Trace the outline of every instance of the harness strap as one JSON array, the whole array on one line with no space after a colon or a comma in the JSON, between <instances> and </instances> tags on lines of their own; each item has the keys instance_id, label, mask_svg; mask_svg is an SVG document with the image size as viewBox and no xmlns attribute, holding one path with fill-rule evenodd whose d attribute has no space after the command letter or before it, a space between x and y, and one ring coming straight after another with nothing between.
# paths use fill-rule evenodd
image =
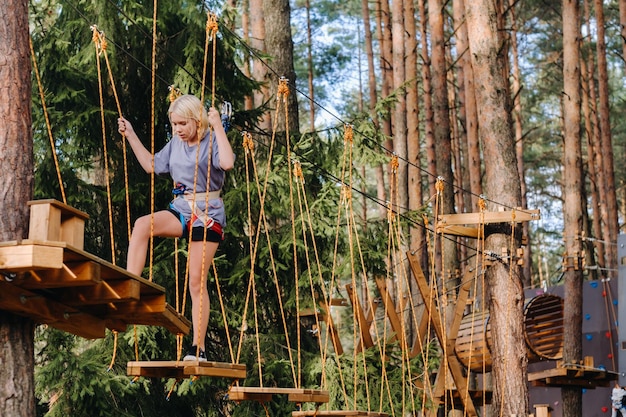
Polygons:
<instances>
[{"instance_id":1,"label":"harness strap","mask_svg":"<svg viewBox=\"0 0 626 417\"><path fill-rule=\"evenodd\" d=\"M207 193L205 192L201 193L189 194L182 194L182 196L188 203L190 207L192 214L190 225L194 223L195 219L201 220L205 226L209 228L213 226L215 222L212 218L208 216L206 212L202 210L198 207L197 202L198 201L206 200L208 193L208 200L211 200L220 198L221 190L211 191Z\"/></svg>"}]
</instances>

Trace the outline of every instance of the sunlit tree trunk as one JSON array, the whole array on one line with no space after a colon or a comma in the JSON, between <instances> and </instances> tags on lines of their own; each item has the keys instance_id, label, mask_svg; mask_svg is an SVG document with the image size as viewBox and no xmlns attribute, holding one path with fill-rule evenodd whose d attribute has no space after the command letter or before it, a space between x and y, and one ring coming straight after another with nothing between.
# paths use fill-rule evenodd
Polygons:
<instances>
[{"instance_id":1,"label":"sunlit tree trunk","mask_svg":"<svg viewBox=\"0 0 626 417\"><path fill-rule=\"evenodd\" d=\"M377 0L377 4L376 19L378 31L378 39L380 50L379 68L381 73L380 88L381 99L384 99L390 95L391 75L391 29L390 14L388 0ZM380 165L376 167L377 189L377 196L380 201L387 201L387 194L385 186L386 182L385 177L385 167ZM386 138L391 138L391 119L389 117L379 120L379 126L382 133ZM386 140L383 145L390 150L392 149L392 144L390 140ZM386 216L386 208L380 205L380 214L382 217Z\"/></svg>"},{"instance_id":2,"label":"sunlit tree trunk","mask_svg":"<svg viewBox=\"0 0 626 417\"><path fill-rule=\"evenodd\" d=\"M252 48L261 52L265 52L265 25L263 13L263 0L249 0L249 8L250 28L251 32L250 39L250 44ZM254 108L259 107L270 100L270 93L267 86L268 78L268 69L260 59L256 58L252 62L252 78L257 81L263 83L260 89L256 90L254 96ZM262 119L259 124L259 127L267 131L271 131L271 113L265 112Z\"/></svg>"},{"instance_id":3,"label":"sunlit tree trunk","mask_svg":"<svg viewBox=\"0 0 626 417\"><path fill-rule=\"evenodd\" d=\"M249 0L243 0L241 10L241 22L243 37L244 41L248 44L250 44L250 25L249 4ZM251 58L250 54L246 51L244 51L244 58L242 68L242 70L245 76L250 78L252 77L251 68L250 62ZM254 98L251 96L246 96L244 99L244 110L249 110L253 109L254 103Z\"/></svg>"},{"instance_id":4,"label":"sunlit tree trunk","mask_svg":"<svg viewBox=\"0 0 626 417\"><path fill-rule=\"evenodd\" d=\"M484 141L485 189L505 207L518 207L521 203L521 194L515 147L515 140L510 113L511 108L507 76L497 69L503 68L507 59L498 36L498 28L496 12L493 2L489 0L474 0L465 2L468 31L468 37L475 80L477 105L481 110L479 117L480 134ZM511 259L498 259L486 269L486 293L490 316L493 342L491 351L493 359L493 415L510 416L528 416L527 381L527 359L523 331L523 319L524 297L521 270ZM500 254L504 250L513 256L520 244L519 228L515 229L508 222L497 225L492 225L485 240L485 250ZM498 208L491 205L489 209L494 210Z\"/></svg>"},{"instance_id":5,"label":"sunlit tree trunk","mask_svg":"<svg viewBox=\"0 0 626 417\"><path fill-rule=\"evenodd\" d=\"M405 73L407 90L406 95L407 156L408 162L408 209L414 211L421 208L423 200L420 163L419 102L418 92L417 51L417 42L415 8L413 1L404 1L404 24L406 32L405 43ZM425 234L422 227L413 227L409 230L410 236L410 250L423 247ZM409 280L409 292L414 300L413 305L417 306L419 301L418 295L413 280ZM416 324L411 320L413 316L407 308L410 326L407 335L408 341L414 340L414 332Z\"/></svg>"},{"instance_id":6,"label":"sunlit tree trunk","mask_svg":"<svg viewBox=\"0 0 626 417\"><path fill-rule=\"evenodd\" d=\"M278 119L275 123L278 131L286 131L287 124L291 135L299 135L299 123L297 99L295 88L295 72L293 58L293 42L291 34L290 13L290 7L289 0L263 0L263 13L265 24L265 45L267 53L272 59L272 66L278 75L269 78L270 94L274 105L279 81L278 77L283 77L287 79L290 90L286 103L289 119L284 121L284 111L279 111L277 115Z\"/></svg>"},{"instance_id":7,"label":"sunlit tree trunk","mask_svg":"<svg viewBox=\"0 0 626 417\"><path fill-rule=\"evenodd\" d=\"M509 0L509 10L511 33L510 39L512 68L511 75L512 82L511 82L513 101L513 118L516 146L517 163L520 179L522 202L522 207L527 209L527 189L525 179L523 135L521 96L521 77L519 63L517 36L517 20L515 10L517 2L514 0ZM531 245L527 245L524 249L523 258L524 284L528 287L531 283L532 257ZM524 236L528 236L530 231L529 222L522 224Z\"/></svg>"},{"instance_id":8,"label":"sunlit tree trunk","mask_svg":"<svg viewBox=\"0 0 626 417\"><path fill-rule=\"evenodd\" d=\"M620 27L620 32L622 39L622 59L626 62L626 0L619 0L619 5Z\"/></svg>"},{"instance_id":9,"label":"sunlit tree trunk","mask_svg":"<svg viewBox=\"0 0 626 417\"><path fill-rule=\"evenodd\" d=\"M582 56L580 60L581 70L581 97L585 130L585 137L587 141L587 171L590 182L590 192L592 213L591 220L591 232L588 236L602 236L601 221L599 214L599 188L596 181L598 175L595 160L595 154L596 152L594 144L595 129L592 118L589 92L593 84L590 84L586 61ZM584 241L586 258L586 265L592 266L596 266L599 259L604 259L604 246L594 239L592 243ZM591 279L595 280L599 279L598 270L592 269L589 272Z\"/></svg>"},{"instance_id":10,"label":"sunlit tree trunk","mask_svg":"<svg viewBox=\"0 0 626 417\"><path fill-rule=\"evenodd\" d=\"M602 171L603 157L601 150L600 124L597 107L597 99L595 77L595 65L594 56L592 49L591 42L587 42L586 57L585 62L586 62L588 86L586 91L589 98L588 103L585 109L589 114L591 129L588 133L589 147L589 164L594 166L590 168L591 182L595 184L596 192L600 195L606 188L605 179ZM608 223L602 219L608 219L607 212L607 207L598 195L597 202L593 207L594 223L598 226L594 231L596 254L596 262L601 270L605 270L607 257L605 249L609 234ZM584 20L587 27L587 33L590 33L591 27L591 5L589 0L583 0L584 14Z\"/></svg>"},{"instance_id":11,"label":"sunlit tree trunk","mask_svg":"<svg viewBox=\"0 0 626 417\"><path fill-rule=\"evenodd\" d=\"M442 0L428 0L428 21L431 37L431 60L433 119L434 129L434 141L436 149L436 175L442 178L444 183L441 195L441 213L446 214L451 214L455 212L454 201L454 180L452 170L452 155L447 80L447 66L445 48L446 39L444 33L444 13ZM445 238L441 241L441 253L435 256L441 259L440 264L442 274L441 278L451 289L456 287L454 276L456 272L458 263L456 252L456 243L453 239Z\"/></svg>"},{"instance_id":12,"label":"sunlit tree trunk","mask_svg":"<svg viewBox=\"0 0 626 417\"><path fill-rule=\"evenodd\" d=\"M428 172L432 173L436 172L436 157L434 137L434 121L432 99L431 70L431 60L428 48L428 33L427 29L428 21L426 10L426 4L427 0L418 0L419 19L421 23L420 29L421 47L421 58L422 62L421 71L421 76L423 87L423 96L424 124L426 168ZM435 183L435 178L429 175L428 182L428 191L430 197L436 194Z\"/></svg>"},{"instance_id":13,"label":"sunlit tree trunk","mask_svg":"<svg viewBox=\"0 0 626 417\"><path fill-rule=\"evenodd\" d=\"M464 0L454 0L454 13L455 19L458 61L459 95L461 102L461 111L462 123L465 128L465 135L467 151L465 161L465 165L468 173L467 178L468 185L466 189L471 190L471 211L478 211L478 197L483 193L481 181L481 164L480 145L478 133L478 117L475 98L473 71L468 46Z\"/></svg>"},{"instance_id":14,"label":"sunlit tree trunk","mask_svg":"<svg viewBox=\"0 0 626 417\"><path fill-rule=\"evenodd\" d=\"M0 101L0 167L4 177L0 184L0 206L3 212L11 215L0 216L0 241L14 241L26 238L28 229L28 202L33 196L33 148L31 118L31 67L29 41L28 0L6 0L0 6L0 17L4 23L0 26L0 86L3 97L11 97ZM0 415L32 417L36 416L34 389L34 323L29 319L2 312L0 318Z\"/></svg>"},{"instance_id":15,"label":"sunlit tree trunk","mask_svg":"<svg viewBox=\"0 0 626 417\"><path fill-rule=\"evenodd\" d=\"M394 153L398 156L400 163L397 168L397 192L395 196L396 201L392 202L399 213L404 212L408 206L407 174L408 168L406 163L407 157L406 116L406 94L404 89L405 77L405 37L403 5L403 0L392 0L392 52L393 84L396 96L396 102L393 111L393 121L392 125L393 133L393 147Z\"/></svg>"},{"instance_id":16,"label":"sunlit tree trunk","mask_svg":"<svg viewBox=\"0 0 626 417\"><path fill-rule=\"evenodd\" d=\"M309 105L310 131L315 131L315 94L313 82L314 78L313 53L312 51L313 47L313 43L311 26L310 11L310 0L305 0L306 17L307 35L307 61L308 83Z\"/></svg>"},{"instance_id":17,"label":"sunlit tree trunk","mask_svg":"<svg viewBox=\"0 0 626 417\"><path fill-rule=\"evenodd\" d=\"M602 0L595 0L596 24L597 35L596 46L598 73L598 108L599 114L602 161L602 172L605 179L605 187L602 200L606 206L606 215L604 219L608 226L608 241L606 247L606 265L609 270L617 270L617 253L618 213L615 184L612 139L610 120L608 81L606 51L604 13Z\"/></svg>"},{"instance_id":18,"label":"sunlit tree trunk","mask_svg":"<svg viewBox=\"0 0 626 417\"><path fill-rule=\"evenodd\" d=\"M583 220L582 203L583 195L582 154L580 124L581 120L580 87L580 56L579 51L580 33L579 0L563 0L563 76L564 80L563 109L564 148L563 157L563 188L564 240L565 244L564 265L565 298L564 309L564 339L563 360L567 363L578 363L582 358L582 284L583 280L582 265L582 246L579 237L583 229ZM564 417L582 417L582 392L580 387L562 387L563 409Z\"/></svg>"}]
</instances>

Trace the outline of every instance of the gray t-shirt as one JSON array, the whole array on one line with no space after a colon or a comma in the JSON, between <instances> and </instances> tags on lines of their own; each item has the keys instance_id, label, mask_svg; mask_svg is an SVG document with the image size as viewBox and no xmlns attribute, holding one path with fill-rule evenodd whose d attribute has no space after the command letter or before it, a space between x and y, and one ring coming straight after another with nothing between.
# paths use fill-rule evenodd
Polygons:
<instances>
[{"instance_id":1,"label":"gray t-shirt","mask_svg":"<svg viewBox=\"0 0 626 417\"><path fill-rule=\"evenodd\" d=\"M225 172L219 165L219 149L214 135L213 140L209 140L209 132L199 143L200 148L198 156L198 144L190 146L185 142L180 140L178 136L174 136L160 151L155 154L154 163L155 173L159 175L170 175L176 184L184 184L189 193L193 194L194 184L194 178L196 174L196 161L198 162L197 175L195 182L195 189L198 194L206 191L209 148L212 147L212 152L209 191L221 190L224 182ZM209 200L208 216L224 227L226 223L224 206L221 198ZM184 216L188 221L191 217L191 210L188 202L183 197L177 197L172 201L173 208ZM199 197L196 202L200 210L205 210L205 197ZM203 226L202 221L196 220L192 226Z\"/></svg>"}]
</instances>

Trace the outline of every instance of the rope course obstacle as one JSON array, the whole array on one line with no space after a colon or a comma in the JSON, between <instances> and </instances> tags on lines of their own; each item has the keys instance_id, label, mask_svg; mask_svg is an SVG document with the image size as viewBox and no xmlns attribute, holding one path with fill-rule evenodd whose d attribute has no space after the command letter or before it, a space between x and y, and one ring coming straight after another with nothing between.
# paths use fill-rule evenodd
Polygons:
<instances>
[{"instance_id":1,"label":"rope course obstacle","mask_svg":"<svg viewBox=\"0 0 626 417\"><path fill-rule=\"evenodd\" d=\"M122 332L129 324L139 324L163 326L175 334L189 332L190 323L166 302L164 288L84 251L84 223L88 215L55 200L30 201L31 210L28 240L0 243L0 271L4 277L0 282L0 309L31 318L38 322L83 337L91 339L104 337L106 328Z\"/></svg>"},{"instance_id":2,"label":"rope course obstacle","mask_svg":"<svg viewBox=\"0 0 626 417\"><path fill-rule=\"evenodd\" d=\"M338 297L335 291L341 278L336 275L337 253L332 261L330 283L321 279L321 264L315 244L310 208L306 199L301 164L292 153L287 123L286 176L289 182L291 219L285 221L292 229L294 259L305 259L306 269L294 264L295 290L299 291L301 281L309 281L310 294L296 294L296 320L306 317L314 322L323 370L318 389L302 387L300 333L294 338L288 331L281 289L273 259L271 265L287 348L293 380L291 387L264 386L263 352L257 342L258 383L249 382L246 366L239 363L242 347L235 352L230 345L231 362L165 361L133 361L127 363L127 374L136 377L180 379L203 376L233 379L226 398L234 402L251 401L266 403L280 395L299 405L292 417L319 416L385 417L384 406L392 402L386 368L390 360L403 371L402 384L408 388L402 399L402 411L435 415L442 408L462 407L470 417L479 415L479 407L491 402L491 393L484 383L476 388L469 383L470 373L484 374L491 369L491 333L489 316L484 306L478 306L476 287L491 261L484 258L472 268L467 268L454 295L448 298L438 290L437 277L426 277L415 252L407 252L406 259L399 255L403 239L399 219L392 209L388 210L389 238L387 273L370 278L364 266L352 208L352 127L345 125L345 148L339 168L342 172L338 182L342 187L336 228L344 227L349 243L349 252L343 259L351 266L348 283L342 282L346 297ZM178 337L189 332L190 324L183 315L184 305L174 309L165 302L164 288L83 251L84 225L87 215L55 200L31 201L31 222L28 240L0 243L0 271L5 278L0 283L0 309L31 317L39 322L87 338L104 337L106 329L121 331L131 324L162 325ZM524 315L524 334L529 361L559 360L562 354L563 334L563 300L556 295L542 294L526 301ZM255 265L261 232L265 235L272 258L271 228L264 216L276 129L274 124L264 181L260 180L252 138L246 131L243 135L247 178L254 178L260 206L259 219L253 219L248 209L248 221L255 233L250 233L251 262L246 302L241 313L245 322L250 309L254 315L255 339L259 339ZM435 233L484 240L484 224L509 222L513 224L539 219L538 209L437 216ZM588 358L582 365L557 363L557 368L529 376L530 383L540 386L602 386L614 377L595 368ZM379 399L369 398L370 385L366 353L375 349L381 358ZM333 316L333 308L352 308L352 351L342 346L348 339ZM326 368L331 356L339 370L341 387L328 387ZM330 409L330 388L338 388L345 410ZM398 160L391 157L390 201L398 194L395 176ZM420 312L408 291L411 274L423 301ZM276 104L277 115L289 92L285 80L279 84ZM208 14L205 62L210 38L215 41L216 19ZM443 356L434 373L430 371L431 362L441 359L430 356L429 347L437 344ZM346 381L342 372L345 359L352 359L354 381ZM105 42L96 29L94 34L99 56L106 56ZM412 374L412 361L419 357L424 365L420 375ZM446 304L456 302L451 319L443 315ZM416 330L413 340L408 340L407 317ZM305 299L313 304L307 313L299 303ZM358 381L355 373L361 365L366 379ZM314 409L301 410L302 403L313 403ZM248 204L253 185L248 182ZM308 276L300 277L300 270L308 270ZM215 66L215 45L213 41L213 62ZM299 333L302 327L298 322L295 327ZM290 345L295 338L299 346Z\"/></svg>"}]
</instances>

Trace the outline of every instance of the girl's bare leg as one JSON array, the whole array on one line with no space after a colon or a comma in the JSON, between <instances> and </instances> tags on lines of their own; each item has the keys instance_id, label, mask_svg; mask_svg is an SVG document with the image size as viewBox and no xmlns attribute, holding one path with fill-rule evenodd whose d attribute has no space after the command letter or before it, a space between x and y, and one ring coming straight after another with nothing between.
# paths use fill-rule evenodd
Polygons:
<instances>
[{"instance_id":1,"label":"girl's bare leg","mask_svg":"<svg viewBox=\"0 0 626 417\"><path fill-rule=\"evenodd\" d=\"M127 259L127 270L132 273L140 276L145 266L149 241L151 233L155 236L166 237L180 237L182 234L182 225L179 219L169 211L162 210L154 213L153 217L149 214L138 218L135 222L128 248Z\"/></svg>"},{"instance_id":2,"label":"girl's bare leg","mask_svg":"<svg viewBox=\"0 0 626 417\"><path fill-rule=\"evenodd\" d=\"M193 344L203 350L205 349L205 340L209 318L210 308L210 304L207 287L207 277L211 267L213 259L219 245L217 242L209 242L196 241L190 242L189 255L189 289L192 305Z\"/></svg>"}]
</instances>

